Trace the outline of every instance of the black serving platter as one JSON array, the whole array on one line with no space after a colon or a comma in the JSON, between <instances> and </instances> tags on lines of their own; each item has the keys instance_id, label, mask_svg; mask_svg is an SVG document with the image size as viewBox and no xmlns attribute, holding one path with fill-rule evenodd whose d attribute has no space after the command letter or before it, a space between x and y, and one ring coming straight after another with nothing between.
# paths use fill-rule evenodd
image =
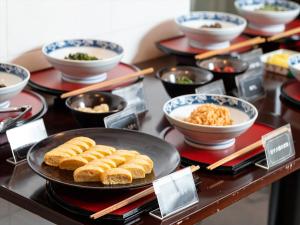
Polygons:
<instances>
[{"instance_id":1,"label":"black serving platter","mask_svg":"<svg viewBox=\"0 0 300 225\"><path fill-rule=\"evenodd\" d=\"M144 187L151 184L154 180L169 174L174 171L180 165L180 157L178 151L173 146L162 140L156 137L140 132L121 129L97 128L83 128L85 129L70 130L53 135L35 144L29 151L27 155L27 160L30 167L39 175L47 180L58 183L74 187L88 189L108 190L131 189ZM85 136L94 139L97 144L109 145L117 148L118 149L128 149L137 150L142 154L148 155L154 162L154 171L142 179L135 179L131 184L117 185L104 185L100 182L76 183L73 179L73 171L60 170L60 169L46 165L43 161L46 153L57 146L77 136Z\"/></svg>"}]
</instances>

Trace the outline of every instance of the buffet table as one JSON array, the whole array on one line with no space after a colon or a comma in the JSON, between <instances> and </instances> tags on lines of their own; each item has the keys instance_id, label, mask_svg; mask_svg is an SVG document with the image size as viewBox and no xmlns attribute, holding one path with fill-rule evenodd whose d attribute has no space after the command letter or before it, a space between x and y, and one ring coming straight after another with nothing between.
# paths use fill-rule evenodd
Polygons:
<instances>
[{"instance_id":1,"label":"buffet table","mask_svg":"<svg viewBox=\"0 0 300 225\"><path fill-rule=\"evenodd\" d=\"M142 224L194 224L244 198L268 185L273 184L272 188L271 209L269 217L270 225L295 225L300 223L298 213L300 209L299 194L300 182L300 146L298 141L300 137L300 112L280 100L280 86L287 78L278 75L266 74L265 79L266 96L254 103L259 111L259 121L278 127L282 124L291 123L295 143L296 157L291 161L270 171L251 166L236 175L220 175L201 171L197 173L201 181L198 187L199 202L195 205L162 221L154 218L145 213L139 216L135 222ZM59 224L77 225L82 224L107 224L107 220L103 223L99 220L95 221L72 214L52 204L48 200L45 187L46 181L34 173L25 162L15 167L5 161L11 155L9 145L1 145L0 150L0 197L1 197L54 223ZM162 107L168 97L159 81L153 76L147 76L144 80L144 85L148 108L149 110L142 119L140 130L153 135L160 136L163 130L169 125L162 112ZM44 94L49 107L48 111L44 117L44 121L49 135L66 130L78 128L72 116L65 106L64 102L52 96ZM137 66L141 68L152 67L156 69L176 64L175 58L169 56L148 61Z\"/></svg>"}]
</instances>

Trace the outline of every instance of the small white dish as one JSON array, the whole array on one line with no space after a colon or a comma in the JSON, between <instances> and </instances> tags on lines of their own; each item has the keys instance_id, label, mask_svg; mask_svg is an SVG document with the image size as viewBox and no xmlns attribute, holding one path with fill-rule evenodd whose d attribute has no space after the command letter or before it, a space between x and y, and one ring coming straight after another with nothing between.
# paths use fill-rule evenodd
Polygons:
<instances>
[{"instance_id":1,"label":"small white dish","mask_svg":"<svg viewBox=\"0 0 300 225\"><path fill-rule=\"evenodd\" d=\"M82 83L86 84L95 83L103 81L107 78L107 72L113 69L120 61L123 55L124 49L119 45L111 42L99 40L89 39L73 39L71 40L65 40L52 42L43 46L42 51L44 55L51 65L52 65L57 69L62 72L62 79L69 82L78 83ZM70 54L81 53L85 53L91 56L94 56L98 58L97 60L74 60L66 59L64 58Z\"/></svg>"},{"instance_id":2,"label":"small white dish","mask_svg":"<svg viewBox=\"0 0 300 225\"><path fill-rule=\"evenodd\" d=\"M240 35L246 27L247 23L245 19L239 16L232 14L220 12L199 11L197 12L193 12L188 15L183 15L176 18L175 22L179 29L186 35L189 40L191 46L196 48L203 49L208 49L208 50L224 48L230 46L230 41L234 39ZM223 27L219 28L202 27L204 24L209 26L216 23L220 24Z\"/></svg>"},{"instance_id":3,"label":"small white dish","mask_svg":"<svg viewBox=\"0 0 300 225\"><path fill-rule=\"evenodd\" d=\"M284 49L279 49L274 51L273 51L262 55L260 58L264 65L265 70L270 72L287 76L289 74L289 70L290 70L288 67L280 65L268 63L268 58L276 54L288 54L292 56L293 55L298 54L300 53L295 51Z\"/></svg>"},{"instance_id":4,"label":"small white dish","mask_svg":"<svg viewBox=\"0 0 300 225\"><path fill-rule=\"evenodd\" d=\"M298 54L296 54L289 57L289 68L291 72L298 81L300 81L300 53ZM300 90L299 91L300 93Z\"/></svg>"},{"instance_id":5,"label":"small white dish","mask_svg":"<svg viewBox=\"0 0 300 225\"><path fill-rule=\"evenodd\" d=\"M30 72L26 69L25 68L18 65L6 63L0 63L0 84L5 85L5 87L0 87L0 108L6 108L10 106L9 100L20 93L28 83L30 76Z\"/></svg>"},{"instance_id":6,"label":"small white dish","mask_svg":"<svg viewBox=\"0 0 300 225\"><path fill-rule=\"evenodd\" d=\"M202 94L192 94L190 95L185 95L174 98L165 103L163 107L164 114L170 123L185 136L186 143L192 145L192 146L204 149L218 150L226 148L231 146L235 143L234 139L250 128L256 120L258 113L256 108L251 104L241 99L229 96L212 94L208 95ZM199 125L190 123L184 121L190 114L195 109L202 104L209 104L207 103L223 106L229 109L233 123L232 125L222 126Z\"/></svg>"},{"instance_id":7,"label":"small white dish","mask_svg":"<svg viewBox=\"0 0 300 225\"><path fill-rule=\"evenodd\" d=\"M296 2L279 0L236 0L234 4L239 14L247 19L249 23L249 28L257 31L263 33L269 33L267 34L277 33L281 32L285 30L285 25L295 19L299 13L300 7ZM259 10L262 7L266 5L266 4L270 5L279 6L287 10L281 11Z\"/></svg>"}]
</instances>

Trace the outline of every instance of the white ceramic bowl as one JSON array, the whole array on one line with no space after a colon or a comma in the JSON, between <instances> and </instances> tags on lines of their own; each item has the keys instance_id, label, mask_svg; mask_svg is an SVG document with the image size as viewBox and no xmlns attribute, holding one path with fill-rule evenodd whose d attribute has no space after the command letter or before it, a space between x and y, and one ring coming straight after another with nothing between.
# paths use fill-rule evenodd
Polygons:
<instances>
[{"instance_id":1,"label":"white ceramic bowl","mask_svg":"<svg viewBox=\"0 0 300 225\"><path fill-rule=\"evenodd\" d=\"M75 39L71 40L65 40L52 42L44 45L42 51L44 55L51 65L63 73L63 79L70 82L81 83L93 83L100 82L106 79L106 73L118 65L123 55L123 48L119 45L111 42L99 40L87 39ZM65 57L69 55L69 52L73 54L78 52L86 53L92 56L96 56L99 60L92 60L88 61L80 60L73 60L65 59Z\"/></svg>"},{"instance_id":2,"label":"white ceramic bowl","mask_svg":"<svg viewBox=\"0 0 300 225\"><path fill-rule=\"evenodd\" d=\"M295 19L299 13L300 8L298 3L293 2L289 1L277 0L235 0L235 7L240 15L246 18L249 23L249 27L255 30L262 32L272 33L276 33L284 31L285 25ZM267 11L257 10L266 4L277 5L283 7L287 9L286 11Z\"/></svg>"},{"instance_id":3,"label":"white ceramic bowl","mask_svg":"<svg viewBox=\"0 0 300 225\"><path fill-rule=\"evenodd\" d=\"M222 149L232 146L235 142L235 138L243 133L252 126L256 119L258 114L257 109L251 104L241 99L229 96L212 94L208 95L202 94L193 94L189 95L185 95L174 98L165 103L163 107L164 114L170 123L185 136L186 143L196 147L215 150ZM182 121L188 117L193 110L202 104L206 104L208 103L219 105L226 107L229 109L233 123L232 125L224 126L218 126L198 125Z\"/></svg>"},{"instance_id":4,"label":"white ceramic bowl","mask_svg":"<svg viewBox=\"0 0 300 225\"><path fill-rule=\"evenodd\" d=\"M24 88L27 84L29 80L30 76L30 72L26 69L23 67L13 64L4 63L0 63L0 84L3 84L7 87L4 87L0 88L0 108L4 108L9 106L9 100L13 97L19 94Z\"/></svg>"},{"instance_id":5,"label":"white ceramic bowl","mask_svg":"<svg viewBox=\"0 0 300 225\"><path fill-rule=\"evenodd\" d=\"M230 41L237 37L242 33L245 28L247 24L246 20L239 16L232 14L220 12L199 11L197 12L193 12L188 15L183 15L176 18L175 22L179 29L186 35L189 40L191 46L196 48L205 49L215 49L228 47L230 45ZM216 23L221 24L222 28L203 28L202 25L210 25Z\"/></svg>"},{"instance_id":6,"label":"white ceramic bowl","mask_svg":"<svg viewBox=\"0 0 300 225\"><path fill-rule=\"evenodd\" d=\"M289 57L289 63L288 61L289 68L291 72L298 81L300 81L300 54L296 54Z\"/></svg>"}]
</instances>

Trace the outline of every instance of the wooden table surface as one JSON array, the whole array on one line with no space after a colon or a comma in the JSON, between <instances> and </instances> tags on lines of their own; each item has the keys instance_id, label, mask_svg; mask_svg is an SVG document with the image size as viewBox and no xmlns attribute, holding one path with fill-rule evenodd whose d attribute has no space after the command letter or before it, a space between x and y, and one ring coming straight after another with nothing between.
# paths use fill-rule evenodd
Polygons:
<instances>
[{"instance_id":1,"label":"wooden table surface","mask_svg":"<svg viewBox=\"0 0 300 225\"><path fill-rule=\"evenodd\" d=\"M241 173L235 176L227 175L220 175L204 172L198 172L202 182L199 186L199 203L171 217L164 221L160 221L146 214L139 217L139 224L169 224L176 223L193 224L209 216L266 186L281 179L286 176L300 169L300 145L298 141L300 137L300 112L280 100L280 85L287 79L278 75L265 74L265 87L267 91L266 97L257 101L254 103L260 112L259 120L274 126L279 126L286 123L291 123L293 135L295 141L296 157L291 161L271 171L267 171L252 166L246 169ZM95 224L95 222L69 213L57 207L52 205L48 202L45 187L45 180L34 173L25 162L15 167L5 161L10 155L10 150L8 145L1 145L0 150L0 196L8 201L26 209L54 223L61 224L75 225L84 224ZM160 132L169 124L163 116L162 107L165 101L169 99L161 83L153 76L147 76L144 81L145 91L149 111L143 119L141 126L141 131L159 136ZM48 95L44 95L49 105L48 111L44 117L44 121L49 135L58 132L71 129L78 128L70 113L66 108L63 102L58 101L55 97ZM156 69L167 66L176 64L175 59L171 57L163 57L140 64L141 69L152 66ZM105 224L100 221L96 221L99 224ZM288 225L295 225L291 223Z\"/></svg>"}]
</instances>

